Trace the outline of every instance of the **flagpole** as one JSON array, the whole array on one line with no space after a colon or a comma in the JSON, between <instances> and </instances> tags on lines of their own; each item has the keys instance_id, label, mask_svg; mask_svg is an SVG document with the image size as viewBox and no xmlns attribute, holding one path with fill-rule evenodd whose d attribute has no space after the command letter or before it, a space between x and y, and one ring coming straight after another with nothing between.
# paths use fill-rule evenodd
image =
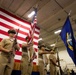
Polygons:
<instances>
[{"instance_id":1,"label":"flagpole","mask_svg":"<svg viewBox=\"0 0 76 75\"><path fill-rule=\"evenodd\" d=\"M55 45L53 48L53 51L56 47L57 59L58 63L60 72L60 75L64 74L63 73L63 72L60 65L60 60L59 56L58 47L55 46L57 45L59 38L59 34L56 40Z\"/></svg>"},{"instance_id":2,"label":"flagpole","mask_svg":"<svg viewBox=\"0 0 76 75\"><path fill-rule=\"evenodd\" d=\"M42 0L39 0L35 7L33 7L33 8L35 12L35 16L34 14L35 21L37 18L37 11L39 4L41 1ZM28 42L34 44L34 40L33 42L34 38L35 29L37 24L37 21L34 22L36 22L34 26L34 30L32 35L31 36L31 40ZM32 57L33 59L31 62L36 58L33 58L37 55L36 54L35 50L34 50L33 55ZM38 62L38 56L37 58L37 62ZM32 23L31 24L32 26ZM34 49L34 46L33 48ZM37 63L37 64L38 64L39 63Z\"/></svg>"},{"instance_id":3,"label":"flagpole","mask_svg":"<svg viewBox=\"0 0 76 75\"><path fill-rule=\"evenodd\" d=\"M30 63L35 59L36 55L34 48L33 44L34 46L34 35L37 22L36 23L37 19L36 21L37 11L37 6L39 5L36 5L36 7L34 7L35 14L33 15L33 19L31 23L31 28L30 33L31 31L30 36L31 34L29 44L32 44L33 51L32 56L31 55L32 61L30 58ZM29 55L29 57L30 57L30 56Z\"/></svg>"},{"instance_id":4,"label":"flagpole","mask_svg":"<svg viewBox=\"0 0 76 75\"><path fill-rule=\"evenodd\" d=\"M38 8L39 4L42 0L39 0L37 4L36 3L36 8Z\"/></svg>"},{"instance_id":5,"label":"flagpole","mask_svg":"<svg viewBox=\"0 0 76 75\"><path fill-rule=\"evenodd\" d=\"M20 24L17 30L16 35L14 41L14 42L18 42L16 41L18 36L18 35L21 25L22 24Z\"/></svg>"},{"instance_id":6,"label":"flagpole","mask_svg":"<svg viewBox=\"0 0 76 75\"><path fill-rule=\"evenodd\" d=\"M12 50L15 45L16 43L17 45L17 39L18 35L21 25L22 24L20 24L16 32L15 38L13 43L12 48Z\"/></svg>"},{"instance_id":7,"label":"flagpole","mask_svg":"<svg viewBox=\"0 0 76 75\"><path fill-rule=\"evenodd\" d=\"M68 16L71 16L71 11L72 13L71 9L68 14Z\"/></svg>"},{"instance_id":8,"label":"flagpole","mask_svg":"<svg viewBox=\"0 0 76 75\"><path fill-rule=\"evenodd\" d=\"M55 49L59 39L59 34L55 42L55 46L53 47L53 51Z\"/></svg>"},{"instance_id":9,"label":"flagpole","mask_svg":"<svg viewBox=\"0 0 76 75\"><path fill-rule=\"evenodd\" d=\"M60 75L63 75L63 72L61 68L60 61L58 49L58 46L56 50L57 52L57 59L59 67L60 73Z\"/></svg>"}]
</instances>

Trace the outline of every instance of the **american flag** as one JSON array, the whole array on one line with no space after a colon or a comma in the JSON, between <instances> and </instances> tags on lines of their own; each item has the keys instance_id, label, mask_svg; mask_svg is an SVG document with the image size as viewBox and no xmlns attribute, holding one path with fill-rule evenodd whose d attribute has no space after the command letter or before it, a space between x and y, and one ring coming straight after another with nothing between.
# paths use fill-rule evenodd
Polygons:
<instances>
[{"instance_id":1,"label":"american flag","mask_svg":"<svg viewBox=\"0 0 76 75\"><path fill-rule=\"evenodd\" d=\"M33 41L34 34L36 25L37 25L37 8L34 8L34 11L35 13L32 20L31 25L29 32L29 35L27 35L31 38L30 41Z\"/></svg>"},{"instance_id":2,"label":"american flag","mask_svg":"<svg viewBox=\"0 0 76 75\"><path fill-rule=\"evenodd\" d=\"M8 36L7 30L8 32L8 30L13 28L18 29L19 29L19 31L18 35L17 40L20 45L20 47L22 43L25 42L26 42L24 38L28 35L31 28L31 24L28 22L24 20L23 20L20 18L16 16L1 8L0 9L0 42L3 38L7 38ZM38 50L37 52L38 48L38 41L39 37L40 29L39 27L35 26L33 41L34 41L34 48L37 56L38 58ZM14 59L15 59L15 62L20 62L21 58L21 52L22 54L21 50L19 51L17 51ZM36 59L33 61L36 65L38 62L37 61L39 60Z\"/></svg>"},{"instance_id":3,"label":"american flag","mask_svg":"<svg viewBox=\"0 0 76 75\"><path fill-rule=\"evenodd\" d=\"M38 45L38 40L36 44L34 37L35 38L37 38L34 34L38 33L35 31L37 24L37 8L34 8L35 15L34 13L32 20L31 25L28 36L29 36L30 40L29 42L32 43L30 42L35 42L33 43ZM37 48L34 47L36 46L33 46L34 48L36 54L37 55L33 57L36 57L37 61L38 59L38 53L36 53L37 52ZM38 64L38 61L37 62Z\"/></svg>"}]
</instances>

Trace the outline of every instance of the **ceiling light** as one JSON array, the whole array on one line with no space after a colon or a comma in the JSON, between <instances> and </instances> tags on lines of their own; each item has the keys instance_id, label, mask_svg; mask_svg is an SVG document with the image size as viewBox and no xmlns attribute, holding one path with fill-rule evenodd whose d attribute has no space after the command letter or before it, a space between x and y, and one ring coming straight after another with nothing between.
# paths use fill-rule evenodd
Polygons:
<instances>
[{"instance_id":1,"label":"ceiling light","mask_svg":"<svg viewBox=\"0 0 76 75\"><path fill-rule=\"evenodd\" d=\"M35 11L32 11L28 16L28 18L31 18L35 13Z\"/></svg>"},{"instance_id":2,"label":"ceiling light","mask_svg":"<svg viewBox=\"0 0 76 75\"><path fill-rule=\"evenodd\" d=\"M51 44L50 46L55 46L55 44Z\"/></svg>"},{"instance_id":3,"label":"ceiling light","mask_svg":"<svg viewBox=\"0 0 76 75\"><path fill-rule=\"evenodd\" d=\"M39 38L38 41L41 41L42 39L43 38Z\"/></svg>"},{"instance_id":4,"label":"ceiling light","mask_svg":"<svg viewBox=\"0 0 76 75\"><path fill-rule=\"evenodd\" d=\"M61 32L61 31L62 30L58 30L53 33L57 34Z\"/></svg>"}]
</instances>

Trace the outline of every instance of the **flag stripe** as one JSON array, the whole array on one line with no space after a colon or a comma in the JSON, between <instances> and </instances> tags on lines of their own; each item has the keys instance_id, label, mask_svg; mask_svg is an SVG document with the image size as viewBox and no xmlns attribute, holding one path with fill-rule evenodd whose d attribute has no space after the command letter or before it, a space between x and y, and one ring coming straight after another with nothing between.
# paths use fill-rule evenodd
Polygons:
<instances>
[{"instance_id":1,"label":"flag stripe","mask_svg":"<svg viewBox=\"0 0 76 75\"><path fill-rule=\"evenodd\" d=\"M0 37L0 42L2 40Z\"/></svg>"},{"instance_id":2,"label":"flag stripe","mask_svg":"<svg viewBox=\"0 0 76 75\"><path fill-rule=\"evenodd\" d=\"M36 48L34 48L37 53L38 51L38 49Z\"/></svg>"},{"instance_id":3,"label":"flag stripe","mask_svg":"<svg viewBox=\"0 0 76 75\"><path fill-rule=\"evenodd\" d=\"M35 36L33 37L38 40L40 38Z\"/></svg>"},{"instance_id":4,"label":"flag stripe","mask_svg":"<svg viewBox=\"0 0 76 75\"><path fill-rule=\"evenodd\" d=\"M39 35L39 32L35 31L36 32L34 33Z\"/></svg>"},{"instance_id":5,"label":"flag stripe","mask_svg":"<svg viewBox=\"0 0 76 75\"><path fill-rule=\"evenodd\" d=\"M21 60L22 56L17 54L16 54L14 58L14 59L19 60Z\"/></svg>"},{"instance_id":6,"label":"flag stripe","mask_svg":"<svg viewBox=\"0 0 76 75\"><path fill-rule=\"evenodd\" d=\"M8 32L8 29L12 29L14 27L8 26L10 25L5 24L2 22L0 22L0 26L2 26L8 28L7 30ZM28 34L28 33L21 30L19 30L19 33L26 35ZM39 32L35 32L35 34L39 35ZM1 27L1 29L2 29L2 28Z\"/></svg>"},{"instance_id":7,"label":"flag stripe","mask_svg":"<svg viewBox=\"0 0 76 75\"><path fill-rule=\"evenodd\" d=\"M9 31L7 30L14 28L10 26L1 22L0 21L0 26L1 26L7 28L5 31ZM27 35L29 33L19 30L19 35L20 33L24 35L23 36ZM3 28L0 27L0 28L1 29Z\"/></svg>"},{"instance_id":8,"label":"flag stripe","mask_svg":"<svg viewBox=\"0 0 76 75\"><path fill-rule=\"evenodd\" d=\"M23 20L20 18L12 14L5 10L1 8L0 9L0 13L4 15L7 16L15 21L18 20L24 23L28 24L29 27L30 23L24 20ZM19 21L18 23L20 23ZM3 13L1 13L1 12L2 12ZM38 28L38 27L37 26L37 28Z\"/></svg>"},{"instance_id":9,"label":"flag stripe","mask_svg":"<svg viewBox=\"0 0 76 75\"><path fill-rule=\"evenodd\" d=\"M4 38L2 39L7 38L9 37L1 33L0 36L1 39ZM17 40L19 44L22 44L24 41L17 39L19 40Z\"/></svg>"},{"instance_id":10,"label":"flag stripe","mask_svg":"<svg viewBox=\"0 0 76 75\"><path fill-rule=\"evenodd\" d=\"M26 27L12 20L1 15L0 16L1 18L14 24L17 26L20 26L21 25L21 27L26 29L27 30L31 29L27 27Z\"/></svg>"},{"instance_id":11,"label":"flag stripe","mask_svg":"<svg viewBox=\"0 0 76 75\"><path fill-rule=\"evenodd\" d=\"M4 31L0 30L0 33L2 33L0 34L0 38L2 36L3 39L3 36L4 36L4 38L6 37L7 38L8 37L8 33ZM25 39L19 36L17 37L18 41L21 41L19 43L21 43L21 42L23 43L24 41L27 42L24 40ZM34 44L35 46L38 46L38 43L36 41L34 41ZM4 33L5 35L3 35ZM1 35L2 34L2 35ZM3 35L3 36L2 35Z\"/></svg>"},{"instance_id":12,"label":"flag stripe","mask_svg":"<svg viewBox=\"0 0 76 75\"><path fill-rule=\"evenodd\" d=\"M3 23L8 25L16 29L19 29L19 26L14 25L16 24L10 23L10 22L3 19L0 19L0 22L4 22ZM20 27L21 30L25 32L29 32L29 30L25 30L24 28Z\"/></svg>"},{"instance_id":13,"label":"flag stripe","mask_svg":"<svg viewBox=\"0 0 76 75\"><path fill-rule=\"evenodd\" d=\"M4 31L0 30L1 34L6 34L4 35L8 36L8 33ZM25 41L23 37L18 36L17 39L24 41Z\"/></svg>"},{"instance_id":14,"label":"flag stripe","mask_svg":"<svg viewBox=\"0 0 76 75\"><path fill-rule=\"evenodd\" d=\"M15 62L19 62L20 64L21 60L19 60L15 59Z\"/></svg>"},{"instance_id":15,"label":"flag stripe","mask_svg":"<svg viewBox=\"0 0 76 75\"><path fill-rule=\"evenodd\" d=\"M38 43L36 42L33 43L38 46Z\"/></svg>"},{"instance_id":16,"label":"flag stripe","mask_svg":"<svg viewBox=\"0 0 76 75\"><path fill-rule=\"evenodd\" d=\"M23 53L21 52L16 51L17 56L18 55L21 55Z\"/></svg>"}]
</instances>

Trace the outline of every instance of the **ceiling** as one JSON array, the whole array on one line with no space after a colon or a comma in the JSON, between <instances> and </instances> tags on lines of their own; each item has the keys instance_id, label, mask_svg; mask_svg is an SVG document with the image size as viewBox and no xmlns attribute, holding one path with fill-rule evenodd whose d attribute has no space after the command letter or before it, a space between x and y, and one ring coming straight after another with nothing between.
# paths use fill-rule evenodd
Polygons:
<instances>
[{"instance_id":1,"label":"ceiling","mask_svg":"<svg viewBox=\"0 0 76 75\"><path fill-rule=\"evenodd\" d=\"M56 46L61 50L65 49L65 47L61 39L60 38L59 34L54 34L55 31L62 28L63 25L69 12L71 11L71 16L70 18L74 32L75 36L76 34L76 0L0 0L0 7L5 9L10 12L23 19L30 22L32 20L27 17L27 16L32 10L33 12L33 7L39 6L38 7L38 13L37 17L38 21L38 26L41 28L40 33L40 38L42 38L45 43L50 45L51 44L55 43L56 42L58 37L59 37L59 39Z\"/></svg>"}]
</instances>

